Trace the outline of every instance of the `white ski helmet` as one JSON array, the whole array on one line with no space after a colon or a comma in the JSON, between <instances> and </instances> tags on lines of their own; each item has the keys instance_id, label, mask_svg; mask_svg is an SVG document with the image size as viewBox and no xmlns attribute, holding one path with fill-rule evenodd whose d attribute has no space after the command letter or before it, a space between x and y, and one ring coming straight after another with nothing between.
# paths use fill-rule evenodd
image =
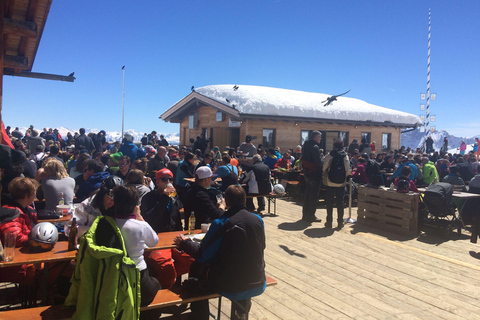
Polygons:
<instances>
[{"instance_id":1,"label":"white ski helmet","mask_svg":"<svg viewBox=\"0 0 480 320\"><path fill-rule=\"evenodd\" d=\"M129 133L125 133L124 136L125 141L129 142L133 142L134 141L134 137L133 135Z\"/></svg>"},{"instance_id":2,"label":"white ski helmet","mask_svg":"<svg viewBox=\"0 0 480 320\"><path fill-rule=\"evenodd\" d=\"M56 227L52 223L48 222L41 222L34 226L31 231L29 235L29 245L33 251L48 251L52 249L58 240L58 231Z\"/></svg>"},{"instance_id":3,"label":"white ski helmet","mask_svg":"<svg viewBox=\"0 0 480 320\"><path fill-rule=\"evenodd\" d=\"M275 184L277 185L274 185L274 192L277 194L283 194L285 193L285 189L283 185L279 184Z\"/></svg>"}]
</instances>

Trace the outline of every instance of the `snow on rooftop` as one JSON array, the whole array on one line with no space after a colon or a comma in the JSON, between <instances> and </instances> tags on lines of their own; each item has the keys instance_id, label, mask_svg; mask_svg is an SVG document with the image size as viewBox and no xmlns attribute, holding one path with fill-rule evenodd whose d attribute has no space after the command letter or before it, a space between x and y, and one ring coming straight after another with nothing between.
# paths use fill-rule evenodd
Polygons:
<instances>
[{"instance_id":1,"label":"snow on rooftop","mask_svg":"<svg viewBox=\"0 0 480 320\"><path fill-rule=\"evenodd\" d=\"M332 95L268 87L245 85L238 85L238 89L234 91L234 85L211 85L198 88L194 88L196 92L226 105L235 106L239 113L248 114L269 115L314 118L338 120L353 120L379 122L389 121L393 123L402 124L407 124L413 126L416 124L421 125L422 123L419 117L415 115L370 104L361 100L342 96L328 106L324 106L326 99Z\"/></svg>"}]
</instances>

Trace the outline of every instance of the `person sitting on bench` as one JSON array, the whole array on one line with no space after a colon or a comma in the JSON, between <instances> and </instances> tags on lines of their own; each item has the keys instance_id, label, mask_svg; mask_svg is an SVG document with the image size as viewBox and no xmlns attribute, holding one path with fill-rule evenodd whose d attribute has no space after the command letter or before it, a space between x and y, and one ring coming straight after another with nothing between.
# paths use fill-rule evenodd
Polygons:
<instances>
[{"instance_id":1,"label":"person sitting on bench","mask_svg":"<svg viewBox=\"0 0 480 320\"><path fill-rule=\"evenodd\" d=\"M149 305L154 298L158 290L162 287L157 279L149 275L147 265L144 259L144 251L145 247L150 247L155 246L158 242L158 237L156 233L148 223L143 218L140 213L140 208L136 205L139 201L139 195L137 189L132 186L125 186L121 185L114 188L113 192L115 207L115 219L123 237L128 255L135 263L141 274L140 284L141 292L141 306Z\"/></svg>"},{"instance_id":2,"label":"person sitting on bench","mask_svg":"<svg viewBox=\"0 0 480 320\"><path fill-rule=\"evenodd\" d=\"M201 244L194 242L182 235L177 236L174 240L180 249L189 254L197 260L191 266L190 275L200 280L202 287L219 293L232 301L232 319L239 319L248 314L251 304L250 298L262 294L266 287L264 251L266 245L264 225L261 217L245 209L246 195L242 187L238 185L232 185L225 191L225 199L228 210L219 218L213 221ZM203 300L191 304L192 319L207 320L209 316L209 307L208 300ZM237 306L241 306L240 311Z\"/></svg>"}]
</instances>

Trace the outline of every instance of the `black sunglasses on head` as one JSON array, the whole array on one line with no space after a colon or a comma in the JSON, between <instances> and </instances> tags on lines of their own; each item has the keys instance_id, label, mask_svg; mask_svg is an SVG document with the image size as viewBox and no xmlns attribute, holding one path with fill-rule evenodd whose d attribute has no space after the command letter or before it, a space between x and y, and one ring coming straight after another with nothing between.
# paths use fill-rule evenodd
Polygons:
<instances>
[{"instance_id":1,"label":"black sunglasses on head","mask_svg":"<svg viewBox=\"0 0 480 320\"><path fill-rule=\"evenodd\" d=\"M164 177L159 179L163 182L167 182L168 181L173 182L173 178L168 178Z\"/></svg>"}]
</instances>

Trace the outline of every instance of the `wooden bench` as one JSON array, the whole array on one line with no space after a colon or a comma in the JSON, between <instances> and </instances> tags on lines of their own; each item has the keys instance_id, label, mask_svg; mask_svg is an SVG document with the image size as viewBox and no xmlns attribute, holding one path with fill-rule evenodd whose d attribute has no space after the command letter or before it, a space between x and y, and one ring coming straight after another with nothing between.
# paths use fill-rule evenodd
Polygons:
<instances>
[{"instance_id":1,"label":"wooden bench","mask_svg":"<svg viewBox=\"0 0 480 320\"><path fill-rule=\"evenodd\" d=\"M220 318L221 308L221 295L217 293L208 294L204 295L200 295L185 291L181 286L175 286L171 289L165 289L159 290L152 303L147 306L141 307L140 310L143 311L190 303L192 302L217 298L219 299L217 320ZM53 305L51 306L46 306L31 308L12 310L0 312L0 320L16 320L20 319L37 320L64 320L71 319L75 311L73 308L63 309L61 305ZM268 276L266 277L267 287L278 284L276 280Z\"/></svg>"},{"instance_id":2,"label":"wooden bench","mask_svg":"<svg viewBox=\"0 0 480 320\"><path fill-rule=\"evenodd\" d=\"M266 197L268 201L268 214L271 214L271 203L273 204L273 208L274 210L273 215L276 215L276 199L281 197L284 195L275 193L271 192L273 193L271 193L264 195L259 195L261 194L255 195L247 195L246 198L253 198Z\"/></svg>"}]
</instances>

